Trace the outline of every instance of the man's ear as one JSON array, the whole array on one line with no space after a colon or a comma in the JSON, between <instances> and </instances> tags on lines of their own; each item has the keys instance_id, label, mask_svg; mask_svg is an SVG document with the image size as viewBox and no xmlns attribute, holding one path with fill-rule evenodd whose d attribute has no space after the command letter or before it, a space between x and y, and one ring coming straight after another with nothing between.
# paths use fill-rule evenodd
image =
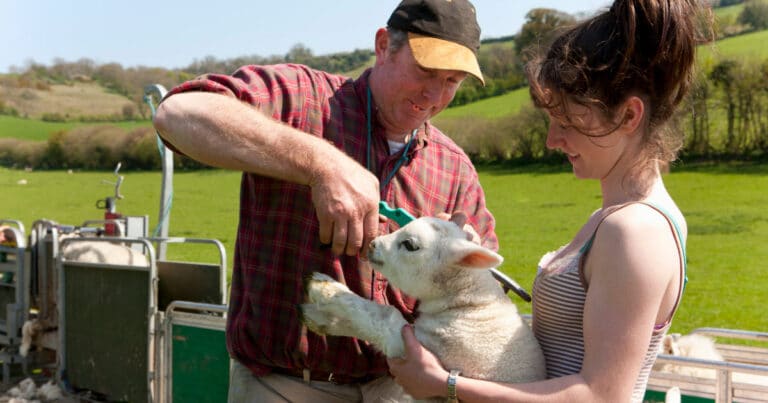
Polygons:
<instances>
[{"instance_id":1,"label":"man's ear","mask_svg":"<svg viewBox=\"0 0 768 403\"><path fill-rule=\"evenodd\" d=\"M379 28L375 35L375 45L376 63L378 64L382 63L385 59L388 51L389 45L389 33L386 28Z\"/></svg>"}]
</instances>

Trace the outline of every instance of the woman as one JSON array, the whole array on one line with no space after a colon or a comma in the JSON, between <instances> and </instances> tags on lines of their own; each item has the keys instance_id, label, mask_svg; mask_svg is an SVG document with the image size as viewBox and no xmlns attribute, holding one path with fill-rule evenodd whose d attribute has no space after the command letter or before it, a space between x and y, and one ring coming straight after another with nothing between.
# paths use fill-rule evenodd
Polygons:
<instances>
[{"instance_id":1,"label":"woman","mask_svg":"<svg viewBox=\"0 0 768 403\"><path fill-rule=\"evenodd\" d=\"M432 354L421 347L408 326L402 330L408 353L401 359L389 359L392 376L414 397L449 396L465 401L574 402L640 402L662 338L679 303L684 286L686 221L663 184L659 166L673 160L682 143L681 135L664 129L691 83L696 46L704 39L699 33L710 10L695 0L617 0L608 10L558 35L544 56L531 62L527 68L534 105L547 111L551 120L546 146L566 153L577 178L600 180L603 206L595 212L568 245L542 258L533 288L533 329L547 358L548 380L524 384L503 384L450 375Z\"/></svg>"}]
</instances>

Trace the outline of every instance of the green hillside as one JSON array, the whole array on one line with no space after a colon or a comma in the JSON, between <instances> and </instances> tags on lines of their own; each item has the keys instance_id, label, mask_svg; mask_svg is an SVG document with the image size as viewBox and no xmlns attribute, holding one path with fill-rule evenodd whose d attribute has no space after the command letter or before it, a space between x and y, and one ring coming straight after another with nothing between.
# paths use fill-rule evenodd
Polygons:
<instances>
[{"instance_id":1,"label":"green hillside","mask_svg":"<svg viewBox=\"0 0 768 403\"><path fill-rule=\"evenodd\" d=\"M39 120L0 115L0 138L13 138L36 141L46 141L51 134L61 131L67 131L77 127L99 125L108 125L117 126L128 131L138 127L148 127L152 125L148 120L142 121L131 121L96 123L74 122L47 122Z\"/></svg>"},{"instance_id":2,"label":"green hillside","mask_svg":"<svg viewBox=\"0 0 768 403\"><path fill-rule=\"evenodd\" d=\"M522 106L530 104L530 99L527 86L526 88L521 88L506 94L481 100L470 104L447 109L439 115L439 118L452 118L468 116L480 117L493 119L517 113Z\"/></svg>"},{"instance_id":3,"label":"green hillside","mask_svg":"<svg viewBox=\"0 0 768 403\"><path fill-rule=\"evenodd\" d=\"M714 44L700 46L698 56L699 62L705 69L709 69L719 61L725 59L737 59L742 61L753 60L761 61L768 59L768 47L759 44L768 42L768 29L751 33L731 37L718 41ZM439 122L440 117L452 119L470 116L494 119L513 114L519 111L522 106L530 104L528 88L522 88L506 94L489 98L466 105L450 108L441 113L436 121Z\"/></svg>"},{"instance_id":4,"label":"green hillside","mask_svg":"<svg viewBox=\"0 0 768 403\"><path fill-rule=\"evenodd\" d=\"M729 6L716 8L713 10L716 18L718 22L721 26L725 24L734 22L738 17L741 12L744 8L744 4L737 4Z\"/></svg>"},{"instance_id":5,"label":"green hillside","mask_svg":"<svg viewBox=\"0 0 768 403\"><path fill-rule=\"evenodd\" d=\"M768 58L768 46L763 45L768 41L768 30L763 30L726 38L718 41L712 46L703 46L699 48L699 61L709 60L736 59L740 61L762 61Z\"/></svg>"},{"instance_id":6,"label":"green hillside","mask_svg":"<svg viewBox=\"0 0 768 403\"><path fill-rule=\"evenodd\" d=\"M89 120L120 120L126 117L125 108L132 108L131 114L138 117L137 104L125 97L110 91L91 81L77 81L65 85L52 84L46 88L16 87L6 84L13 81L11 75L0 75L0 111L11 109L15 111L15 116L0 115L0 138L14 138L38 141L45 140L53 133L87 125L98 125L104 123L88 123ZM701 46L699 54L700 65L709 70L722 59L753 60L763 61L768 58L768 47L760 45L768 41L768 30L728 37L711 45ZM436 118L435 122L439 124L441 119L455 120L470 116L474 118L493 120L517 113L522 106L530 104L527 88L521 88L505 94L447 109ZM743 4L715 9L716 16L722 25L733 24L743 9ZM501 40L484 43L481 48L481 55L514 47L514 40ZM110 123L127 130L151 125L148 120ZM372 57L368 62L357 69L343 73L350 77L356 77L375 62ZM67 122L42 122L43 114L55 114Z\"/></svg>"}]
</instances>

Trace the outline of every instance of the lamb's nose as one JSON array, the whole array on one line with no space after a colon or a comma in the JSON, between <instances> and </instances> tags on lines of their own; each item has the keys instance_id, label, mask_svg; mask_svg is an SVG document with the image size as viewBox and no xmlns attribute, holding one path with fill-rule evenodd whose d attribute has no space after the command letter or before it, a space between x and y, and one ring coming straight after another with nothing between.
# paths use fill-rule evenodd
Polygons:
<instances>
[{"instance_id":1,"label":"lamb's nose","mask_svg":"<svg viewBox=\"0 0 768 403\"><path fill-rule=\"evenodd\" d=\"M376 248L376 244L375 240L372 240L369 244L369 250L374 250Z\"/></svg>"}]
</instances>

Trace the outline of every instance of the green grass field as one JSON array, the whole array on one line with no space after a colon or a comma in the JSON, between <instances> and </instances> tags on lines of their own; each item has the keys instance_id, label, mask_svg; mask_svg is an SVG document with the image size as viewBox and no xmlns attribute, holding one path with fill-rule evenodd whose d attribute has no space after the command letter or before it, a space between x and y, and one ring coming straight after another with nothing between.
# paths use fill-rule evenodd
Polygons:
<instances>
[{"instance_id":1,"label":"green grass field","mask_svg":"<svg viewBox=\"0 0 768 403\"><path fill-rule=\"evenodd\" d=\"M744 8L744 4L737 4L729 6L714 8L714 11L716 19L721 22L735 21Z\"/></svg>"},{"instance_id":2,"label":"green grass field","mask_svg":"<svg viewBox=\"0 0 768 403\"><path fill-rule=\"evenodd\" d=\"M705 45L699 47L698 58L698 63L702 65L705 69L711 69L715 62L726 59L733 59L743 62L764 62L768 56L768 47L756 45L768 41L768 29L731 37L717 41L714 45Z\"/></svg>"},{"instance_id":3,"label":"green grass field","mask_svg":"<svg viewBox=\"0 0 768 403\"><path fill-rule=\"evenodd\" d=\"M140 121L110 122L98 123L68 122L47 122L39 120L29 119L0 115L0 138L14 138L26 140L41 141L46 141L50 135L59 131L67 131L76 127L100 125L109 125L121 127L126 130L130 130L139 127L147 127L151 126L150 120Z\"/></svg>"},{"instance_id":4,"label":"green grass field","mask_svg":"<svg viewBox=\"0 0 768 403\"><path fill-rule=\"evenodd\" d=\"M441 118L449 118L465 117L469 116L493 119L516 114L522 106L531 104L529 90L525 87L513 91L506 94L485 99L465 105L450 108L443 111L434 119L437 125Z\"/></svg>"},{"instance_id":5,"label":"green grass field","mask_svg":"<svg viewBox=\"0 0 768 403\"><path fill-rule=\"evenodd\" d=\"M768 317L764 313L764 289L768 281L768 210L768 165L748 166L720 166L707 167L679 167L666 177L667 186L687 217L690 232L688 246L689 280L683 304L674 322L673 331L686 333L695 328L706 326L768 331ZM497 219L497 230L505 262L501 269L530 291L538 260L543 254L568 242L592 211L599 208L600 196L597 182L576 180L566 168L509 169L498 167L480 167L480 180L486 190L489 207ZM35 219L46 218L65 224L79 224L86 220L102 218L102 212L95 207L96 200L113 194L113 186L102 182L114 179L110 172L27 172L2 168L0 172L0 185L4 188L0 218L21 220L29 229ZM174 178L175 187L169 235L218 239L224 243L231 263L237 221L239 173L213 170L177 173ZM122 191L125 199L118 201L118 211L128 215L149 215L151 228L156 225L159 200L160 174L153 172L126 173ZM169 258L193 261L215 262L214 249L176 246L169 249ZM530 305L516 299L522 312L530 312ZM19 179L27 179L28 185L17 185Z\"/></svg>"}]
</instances>

